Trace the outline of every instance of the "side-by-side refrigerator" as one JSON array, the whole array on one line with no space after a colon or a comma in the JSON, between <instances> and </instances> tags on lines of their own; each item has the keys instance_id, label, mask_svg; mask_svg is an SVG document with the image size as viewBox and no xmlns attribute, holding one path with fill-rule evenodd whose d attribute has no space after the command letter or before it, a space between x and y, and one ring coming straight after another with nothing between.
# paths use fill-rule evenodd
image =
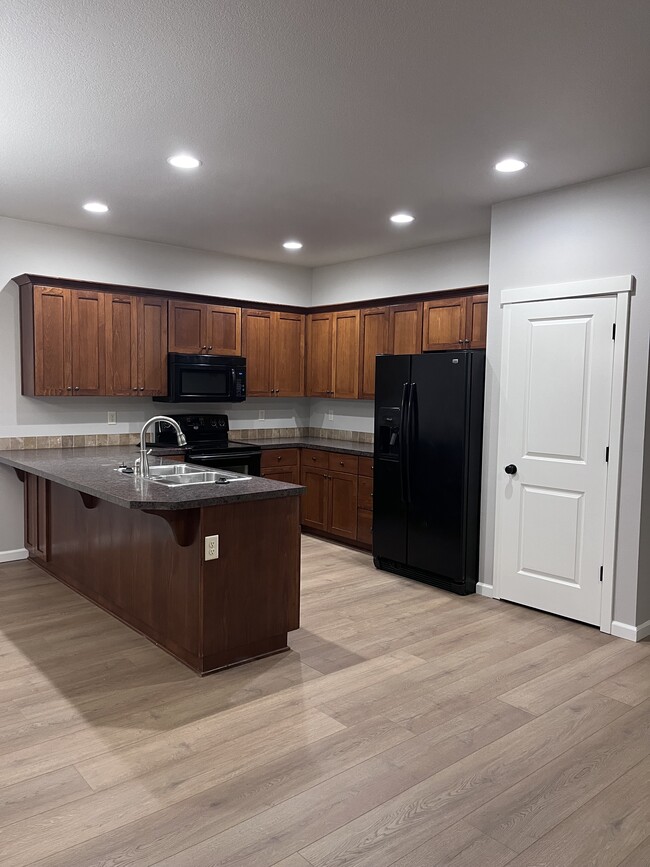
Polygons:
<instances>
[{"instance_id":1,"label":"side-by-side refrigerator","mask_svg":"<svg viewBox=\"0 0 650 867\"><path fill-rule=\"evenodd\" d=\"M463 594L475 592L478 573L480 492L485 367L485 350L435 352L421 355L379 356L376 361L373 551L375 565L379 568Z\"/></svg>"}]
</instances>

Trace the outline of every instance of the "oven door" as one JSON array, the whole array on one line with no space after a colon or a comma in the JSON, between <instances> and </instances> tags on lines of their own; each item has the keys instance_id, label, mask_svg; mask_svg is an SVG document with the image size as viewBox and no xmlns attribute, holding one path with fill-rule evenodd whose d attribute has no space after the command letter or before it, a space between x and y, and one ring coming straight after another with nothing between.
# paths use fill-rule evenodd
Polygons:
<instances>
[{"instance_id":1,"label":"oven door","mask_svg":"<svg viewBox=\"0 0 650 867\"><path fill-rule=\"evenodd\" d=\"M186 457L187 462L211 468L228 470L246 475L261 476L261 451L253 451L249 452L242 450L228 453L208 454L191 454Z\"/></svg>"}]
</instances>

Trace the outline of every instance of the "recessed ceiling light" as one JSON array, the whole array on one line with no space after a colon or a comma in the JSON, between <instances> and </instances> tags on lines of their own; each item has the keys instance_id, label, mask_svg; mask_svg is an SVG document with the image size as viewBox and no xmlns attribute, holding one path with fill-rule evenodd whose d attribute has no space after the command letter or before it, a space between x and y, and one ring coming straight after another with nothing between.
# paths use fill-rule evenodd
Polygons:
<instances>
[{"instance_id":1,"label":"recessed ceiling light","mask_svg":"<svg viewBox=\"0 0 650 867\"><path fill-rule=\"evenodd\" d=\"M302 249L303 245L302 243L296 240L289 240L283 243L283 247L288 250L292 250L294 251Z\"/></svg>"},{"instance_id":2,"label":"recessed ceiling light","mask_svg":"<svg viewBox=\"0 0 650 867\"><path fill-rule=\"evenodd\" d=\"M93 213L106 213L109 209L107 205L101 202L92 201L84 204L83 207L86 211Z\"/></svg>"},{"instance_id":3,"label":"recessed ceiling light","mask_svg":"<svg viewBox=\"0 0 650 867\"><path fill-rule=\"evenodd\" d=\"M394 214L390 217L390 221L396 224L406 224L410 223L414 221L414 216L408 213L403 212L399 212Z\"/></svg>"},{"instance_id":4,"label":"recessed ceiling light","mask_svg":"<svg viewBox=\"0 0 650 867\"><path fill-rule=\"evenodd\" d=\"M493 167L498 171L504 173L511 173L520 171L527 167L527 163L517 158L507 158L500 161Z\"/></svg>"},{"instance_id":5,"label":"recessed ceiling light","mask_svg":"<svg viewBox=\"0 0 650 867\"><path fill-rule=\"evenodd\" d=\"M175 167L185 169L191 169L199 167L201 165L201 161L189 154L181 153L170 157L166 160L169 164Z\"/></svg>"}]
</instances>

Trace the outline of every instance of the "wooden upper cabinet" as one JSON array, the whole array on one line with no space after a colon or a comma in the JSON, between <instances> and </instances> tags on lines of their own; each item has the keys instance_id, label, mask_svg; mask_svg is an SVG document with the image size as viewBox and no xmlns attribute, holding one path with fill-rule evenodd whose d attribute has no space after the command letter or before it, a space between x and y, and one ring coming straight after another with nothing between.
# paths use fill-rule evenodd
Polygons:
<instances>
[{"instance_id":1,"label":"wooden upper cabinet","mask_svg":"<svg viewBox=\"0 0 650 867\"><path fill-rule=\"evenodd\" d=\"M205 341L206 353L214 355L229 355L238 356L242 355L241 324L241 308L212 305L207 305L205 313L206 321Z\"/></svg>"},{"instance_id":2,"label":"wooden upper cabinet","mask_svg":"<svg viewBox=\"0 0 650 867\"><path fill-rule=\"evenodd\" d=\"M104 312L105 292L76 290L71 292L72 303L71 308L72 332L72 392L78 395L106 395L105 370L105 321Z\"/></svg>"},{"instance_id":3,"label":"wooden upper cabinet","mask_svg":"<svg viewBox=\"0 0 650 867\"><path fill-rule=\"evenodd\" d=\"M21 310L23 393L35 396L54 396L71 395L72 389L71 310L72 306L71 291L65 288L53 288L42 286L36 286L31 290L21 292Z\"/></svg>"},{"instance_id":4,"label":"wooden upper cabinet","mask_svg":"<svg viewBox=\"0 0 650 867\"><path fill-rule=\"evenodd\" d=\"M485 348L486 344L488 301L488 292L473 294L467 298L466 329L466 338L469 348L474 349Z\"/></svg>"},{"instance_id":5,"label":"wooden upper cabinet","mask_svg":"<svg viewBox=\"0 0 650 867\"><path fill-rule=\"evenodd\" d=\"M118 396L132 396L137 392L138 376L138 321L137 300L135 296L110 294L105 297L106 385L107 394Z\"/></svg>"},{"instance_id":6,"label":"wooden upper cabinet","mask_svg":"<svg viewBox=\"0 0 650 867\"><path fill-rule=\"evenodd\" d=\"M333 395L332 382L332 341L333 315L329 313L320 313L318 314L309 314L307 318L307 395L315 397L329 397Z\"/></svg>"},{"instance_id":7,"label":"wooden upper cabinet","mask_svg":"<svg viewBox=\"0 0 650 867\"><path fill-rule=\"evenodd\" d=\"M332 390L334 398L352 399L359 397L359 340L360 314L359 310L345 310L333 314Z\"/></svg>"},{"instance_id":8,"label":"wooden upper cabinet","mask_svg":"<svg viewBox=\"0 0 650 867\"><path fill-rule=\"evenodd\" d=\"M394 355L407 354L418 354L422 352L422 328L423 306L422 302L415 302L396 305L391 305L389 313L389 353Z\"/></svg>"},{"instance_id":9,"label":"wooden upper cabinet","mask_svg":"<svg viewBox=\"0 0 650 867\"><path fill-rule=\"evenodd\" d=\"M288 312L281 311L273 313L273 336L272 351L274 388L276 397L296 397L303 396L305 392L304 378L305 374L304 358L305 354L305 315Z\"/></svg>"},{"instance_id":10,"label":"wooden upper cabinet","mask_svg":"<svg viewBox=\"0 0 650 867\"><path fill-rule=\"evenodd\" d=\"M245 310L243 322L243 354L246 358L247 396L271 396L274 388L273 382L271 352L272 348L272 312L261 310Z\"/></svg>"},{"instance_id":11,"label":"wooden upper cabinet","mask_svg":"<svg viewBox=\"0 0 650 867\"><path fill-rule=\"evenodd\" d=\"M373 399L375 395L375 377L376 355L389 353L389 307L380 307L360 310L360 361L359 398L364 399Z\"/></svg>"},{"instance_id":12,"label":"wooden upper cabinet","mask_svg":"<svg viewBox=\"0 0 650 867\"><path fill-rule=\"evenodd\" d=\"M201 354L207 344L205 337L206 325L206 306L200 303L172 300L169 303L169 351L178 353L191 354Z\"/></svg>"},{"instance_id":13,"label":"wooden upper cabinet","mask_svg":"<svg viewBox=\"0 0 650 867\"><path fill-rule=\"evenodd\" d=\"M168 307L166 299L153 296L138 296L137 301L137 383L138 393L142 396L159 396L167 394L167 358L168 328Z\"/></svg>"},{"instance_id":14,"label":"wooden upper cabinet","mask_svg":"<svg viewBox=\"0 0 650 867\"><path fill-rule=\"evenodd\" d=\"M464 346L466 330L466 297L448 297L424 302L423 313L423 328L422 347L423 351L457 349Z\"/></svg>"}]
</instances>

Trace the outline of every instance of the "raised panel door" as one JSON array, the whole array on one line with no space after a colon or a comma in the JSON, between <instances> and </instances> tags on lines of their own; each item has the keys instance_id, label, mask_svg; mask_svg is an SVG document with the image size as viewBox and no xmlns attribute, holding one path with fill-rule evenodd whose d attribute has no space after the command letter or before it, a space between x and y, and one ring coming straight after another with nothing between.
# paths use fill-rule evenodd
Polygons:
<instances>
[{"instance_id":1,"label":"raised panel door","mask_svg":"<svg viewBox=\"0 0 650 867\"><path fill-rule=\"evenodd\" d=\"M297 485L300 484L300 472L298 466L293 466L289 467L285 467L271 468L262 470L262 477L265 478Z\"/></svg>"},{"instance_id":2,"label":"raised panel door","mask_svg":"<svg viewBox=\"0 0 650 867\"><path fill-rule=\"evenodd\" d=\"M34 292L34 394L38 396L72 395L71 311L71 294L69 289L35 286Z\"/></svg>"},{"instance_id":3,"label":"raised panel door","mask_svg":"<svg viewBox=\"0 0 650 867\"><path fill-rule=\"evenodd\" d=\"M300 499L301 524L307 527L324 531L328 530L328 518L329 486L328 474L325 470L319 469L304 468L301 473L301 482L306 489Z\"/></svg>"},{"instance_id":4,"label":"raised panel door","mask_svg":"<svg viewBox=\"0 0 650 867\"><path fill-rule=\"evenodd\" d=\"M246 310L244 314L243 333L243 353L246 358L247 393L249 397L254 396L272 396L274 388L273 383L271 354L273 321L273 312L261 310Z\"/></svg>"},{"instance_id":5,"label":"raised panel door","mask_svg":"<svg viewBox=\"0 0 650 867\"><path fill-rule=\"evenodd\" d=\"M419 354L422 350L422 322L423 308L422 301L397 305L391 305L389 313L389 353L394 355L407 354Z\"/></svg>"},{"instance_id":6,"label":"raised panel door","mask_svg":"<svg viewBox=\"0 0 650 867\"><path fill-rule=\"evenodd\" d=\"M360 374L359 397L363 399L374 399L375 393L375 377L376 355L389 353L389 308L385 307L363 309L360 314Z\"/></svg>"},{"instance_id":7,"label":"raised panel door","mask_svg":"<svg viewBox=\"0 0 650 867\"><path fill-rule=\"evenodd\" d=\"M206 333L205 338L208 354L217 355L227 355L240 356L242 352L241 325L241 308L211 305L206 307Z\"/></svg>"},{"instance_id":8,"label":"raised panel door","mask_svg":"<svg viewBox=\"0 0 650 867\"><path fill-rule=\"evenodd\" d=\"M487 293L473 294L467 298L466 333L466 342L469 348L474 349L478 349L485 348L486 344L488 301L488 297Z\"/></svg>"},{"instance_id":9,"label":"raised panel door","mask_svg":"<svg viewBox=\"0 0 650 867\"><path fill-rule=\"evenodd\" d=\"M73 395L105 395L105 331L104 308L105 294L101 292L75 290L71 292L72 304L71 308L72 326L72 375Z\"/></svg>"},{"instance_id":10,"label":"raised panel door","mask_svg":"<svg viewBox=\"0 0 650 867\"><path fill-rule=\"evenodd\" d=\"M359 397L359 333L360 315L358 310L349 310L335 313L333 317L333 342L332 377L334 398L355 399Z\"/></svg>"},{"instance_id":11,"label":"raised panel door","mask_svg":"<svg viewBox=\"0 0 650 867\"><path fill-rule=\"evenodd\" d=\"M273 346L272 353L274 374L273 378L276 397L299 397L304 395L305 316L300 314L281 311L274 313Z\"/></svg>"},{"instance_id":12,"label":"raised panel door","mask_svg":"<svg viewBox=\"0 0 650 867\"><path fill-rule=\"evenodd\" d=\"M358 480L356 475L331 471L329 482L330 486L329 499L328 531L337 536L354 540L357 538Z\"/></svg>"},{"instance_id":13,"label":"raised panel door","mask_svg":"<svg viewBox=\"0 0 650 867\"><path fill-rule=\"evenodd\" d=\"M308 327L307 350L307 395L315 397L329 397L333 394L332 387L332 314L324 313L322 314L309 314L307 318Z\"/></svg>"},{"instance_id":14,"label":"raised panel door","mask_svg":"<svg viewBox=\"0 0 650 867\"><path fill-rule=\"evenodd\" d=\"M423 351L450 349L457 349L464 345L466 333L466 297L461 297L424 301L423 312L423 330L422 347Z\"/></svg>"},{"instance_id":15,"label":"raised panel door","mask_svg":"<svg viewBox=\"0 0 650 867\"><path fill-rule=\"evenodd\" d=\"M207 344L206 337L206 306L200 303L173 300L169 301L169 351L178 353L193 354L205 353Z\"/></svg>"},{"instance_id":16,"label":"raised panel door","mask_svg":"<svg viewBox=\"0 0 650 867\"><path fill-rule=\"evenodd\" d=\"M142 296L137 299L137 349L138 374L137 381L138 393L144 396L159 396L167 394L167 323L168 319L167 300L151 296Z\"/></svg>"},{"instance_id":17,"label":"raised panel door","mask_svg":"<svg viewBox=\"0 0 650 867\"><path fill-rule=\"evenodd\" d=\"M128 295L109 295L105 297L106 337L105 341L106 359L106 394L116 396L135 396L137 392L137 319L136 298Z\"/></svg>"}]
</instances>

